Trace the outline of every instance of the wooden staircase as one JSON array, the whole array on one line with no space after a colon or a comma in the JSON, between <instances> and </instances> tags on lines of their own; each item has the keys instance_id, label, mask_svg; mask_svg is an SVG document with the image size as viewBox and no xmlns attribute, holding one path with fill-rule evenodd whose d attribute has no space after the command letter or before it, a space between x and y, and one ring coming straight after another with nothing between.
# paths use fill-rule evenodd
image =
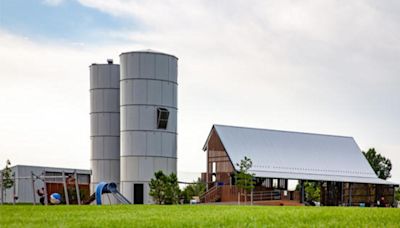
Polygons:
<instances>
[{"instance_id":1,"label":"wooden staircase","mask_svg":"<svg viewBox=\"0 0 400 228\"><path fill-rule=\"evenodd\" d=\"M200 202L202 203L206 203L219 202L221 199L221 190L220 186L216 185L210 188L210 189L200 196Z\"/></svg>"}]
</instances>

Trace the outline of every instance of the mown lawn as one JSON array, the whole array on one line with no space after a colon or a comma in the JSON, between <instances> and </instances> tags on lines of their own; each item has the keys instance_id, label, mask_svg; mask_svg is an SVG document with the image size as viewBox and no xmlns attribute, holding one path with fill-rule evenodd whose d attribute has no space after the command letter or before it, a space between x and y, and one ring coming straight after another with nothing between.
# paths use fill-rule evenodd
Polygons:
<instances>
[{"instance_id":1,"label":"mown lawn","mask_svg":"<svg viewBox=\"0 0 400 228\"><path fill-rule=\"evenodd\" d=\"M220 206L200 205L192 206L188 205L182 206L136 205L94 206L29 206L21 205L15 206L0 206L0 227L400 227L400 209L392 208L352 208L330 207L279 207L257 206Z\"/></svg>"}]
</instances>

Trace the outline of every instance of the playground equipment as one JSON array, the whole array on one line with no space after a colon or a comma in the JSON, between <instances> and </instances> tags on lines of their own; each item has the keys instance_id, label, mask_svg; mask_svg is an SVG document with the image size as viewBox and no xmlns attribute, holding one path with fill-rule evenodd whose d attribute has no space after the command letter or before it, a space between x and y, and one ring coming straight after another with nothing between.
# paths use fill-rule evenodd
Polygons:
<instances>
[{"instance_id":1,"label":"playground equipment","mask_svg":"<svg viewBox=\"0 0 400 228\"><path fill-rule=\"evenodd\" d=\"M105 194L109 193L113 195L120 203L125 204L130 204L132 203L118 191L116 183L110 182L112 183L100 182L96 187L95 197L96 203L97 205L101 205L103 204L102 199L102 195Z\"/></svg>"},{"instance_id":2,"label":"playground equipment","mask_svg":"<svg viewBox=\"0 0 400 228\"><path fill-rule=\"evenodd\" d=\"M60 204L61 200L61 195L58 193L54 193L50 195L50 202L53 204Z\"/></svg>"},{"instance_id":3,"label":"playground equipment","mask_svg":"<svg viewBox=\"0 0 400 228\"><path fill-rule=\"evenodd\" d=\"M32 184L32 186L33 205L36 205L36 195L35 182L39 180L43 182L44 183L43 190L44 200L44 204L47 205L49 204L48 199L48 193L47 189L46 178L62 178L63 189L64 189L65 202L68 206L70 204L68 192L67 187L67 178L72 177L70 176L65 174L64 170L61 176L48 176L44 175L46 174L45 170L40 174L42 175L37 175L33 173L32 171L30 176L26 177L15 177L15 173L11 174L14 182L13 189L13 204L15 205L17 197L16 194L16 180L21 179L30 179ZM73 176L75 180L75 188L77 197L77 201L80 206L81 204L80 193L78 180L78 176L76 170L73 172ZM4 204L4 198L3 191L4 193L3 184L3 175L1 171L0 174L0 204Z\"/></svg>"},{"instance_id":4,"label":"playground equipment","mask_svg":"<svg viewBox=\"0 0 400 228\"><path fill-rule=\"evenodd\" d=\"M109 198L110 195L120 203L125 204L130 204L132 203L117 190L117 184L113 182L100 182L97 186L96 184L95 193L90 196L86 199L81 199L79 194L80 190L80 184L77 177L77 172L75 169L72 173L70 170L68 174L61 171L59 172L63 174L60 176L51 176L45 175L47 170L43 170L42 175L35 175L32 171L30 176L24 177L15 177L14 172L12 177L15 184L17 179L26 179L30 180L31 184L32 193L33 199L33 205L36 205L37 193L37 184L35 187L35 181L42 181L44 184L43 188L43 192L45 196L50 195L50 198L44 196L45 204L46 206L50 203L55 204L51 200L51 193L52 192L48 193L47 185L46 178L57 178L62 180L62 182L65 198L65 202L68 206L70 203L67 188L68 177L69 178L75 177L74 183L79 205L84 204L90 204L95 201L97 205L107 204L107 200L105 203L103 195L103 201L101 196L106 193ZM3 204L3 199L2 195L4 189L2 187L2 172L0 172L0 203ZM13 204L15 204L18 197L16 194L16 185L12 186L13 197ZM197 182L189 182L179 181L178 184L192 184ZM109 203L111 204L111 199L109 199Z\"/></svg>"},{"instance_id":5,"label":"playground equipment","mask_svg":"<svg viewBox=\"0 0 400 228\"><path fill-rule=\"evenodd\" d=\"M67 173L63 170L57 175L49 175L49 171L43 170L40 175L36 175L32 170L29 176L21 176L17 177L13 172L12 177L15 183L12 187L13 199L13 204L16 204L16 200L18 197L16 194L16 180L24 180L30 182L27 186L30 192L29 184L31 187L33 206L37 204L37 200L38 194L42 201L41 201L44 205L55 204L60 204L62 199L61 192L48 192L52 189L51 184L63 184L58 186L59 190L64 191L65 204L70 205L71 190L76 193L76 199L78 204L90 204L95 201L97 205L107 204L104 200L104 195L102 201L102 195L105 194L109 199L108 203L112 204L117 202L123 204L130 204L132 203L117 190L117 184L113 182L100 182L95 189L95 193L91 195L89 199L85 200L86 199L81 200L80 192L80 188L77 171L74 170ZM0 174L0 203L3 204L4 196L3 179L4 179L2 171ZM75 189L70 189L71 185L74 185ZM38 185L37 181L44 182ZM111 200L110 197L114 197Z\"/></svg>"}]
</instances>

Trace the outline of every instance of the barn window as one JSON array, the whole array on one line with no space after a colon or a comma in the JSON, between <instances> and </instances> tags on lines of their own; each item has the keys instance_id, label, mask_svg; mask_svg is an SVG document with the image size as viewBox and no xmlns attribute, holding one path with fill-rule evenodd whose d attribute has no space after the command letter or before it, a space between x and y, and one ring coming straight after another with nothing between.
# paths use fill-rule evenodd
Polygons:
<instances>
[{"instance_id":1,"label":"barn window","mask_svg":"<svg viewBox=\"0 0 400 228\"><path fill-rule=\"evenodd\" d=\"M157 128L160 129L167 129L168 120L169 116L169 111L165 108L158 108L157 111Z\"/></svg>"},{"instance_id":2,"label":"barn window","mask_svg":"<svg viewBox=\"0 0 400 228\"><path fill-rule=\"evenodd\" d=\"M271 183L271 179L267 178L263 181L262 185L267 188L271 188L272 187Z\"/></svg>"},{"instance_id":3,"label":"barn window","mask_svg":"<svg viewBox=\"0 0 400 228\"><path fill-rule=\"evenodd\" d=\"M273 179L272 184L273 189L274 188L278 188L278 179Z\"/></svg>"},{"instance_id":4,"label":"barn window","mask_svg":"<svg viewBox=\"0 0 400 228\"><path fill-rule=\"evenodd\" d=\"M53 183L62 183L62 181L63 181L61 177L59 177L63 174L60 172L50 172L46 171L45 173L46 179L45 177L46 182Z\"/></svg>"},{"instance_id":5,"label":"barn window","mask_svg":"<svg viewBox=\"0 0 400 228\"><path fill-rule=\"evenodd\" d=\"M279 179L279 188L281 189L285 189L286 187L286 180L284 179Z\"/></svg>"},{"instance_id":6,"label":"barn window","mask_svg":"<svg viewBox=\"0 0 400 228\"><path fill-rule=\"evenodd\" d=\"M216 173L216 162L213 162L212 165L212 173Z\"/></svg>"}]
</instances>

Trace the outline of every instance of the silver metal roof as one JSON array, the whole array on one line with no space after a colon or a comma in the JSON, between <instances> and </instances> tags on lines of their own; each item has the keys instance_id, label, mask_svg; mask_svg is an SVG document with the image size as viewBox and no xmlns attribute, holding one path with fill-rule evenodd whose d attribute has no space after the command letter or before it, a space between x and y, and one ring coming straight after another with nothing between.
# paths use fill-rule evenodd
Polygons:
<instances>
[{"instance_id":1,"label":"silver metal roof","mask_svg":"<svg viewBox=\"0 0 400 228\"><path fill-rule=\"evenodd\" d=\"M274 130L238 127L219 125L213 125L232 162L237 169L236 164L246 156L252 159L253 165L251 172L260 177L329 181L353 182L360 183L387 184L394 184L394 183L380 179L376 175L356 143L352 137L317 134Z\"/></svg>"}]
</instances>

